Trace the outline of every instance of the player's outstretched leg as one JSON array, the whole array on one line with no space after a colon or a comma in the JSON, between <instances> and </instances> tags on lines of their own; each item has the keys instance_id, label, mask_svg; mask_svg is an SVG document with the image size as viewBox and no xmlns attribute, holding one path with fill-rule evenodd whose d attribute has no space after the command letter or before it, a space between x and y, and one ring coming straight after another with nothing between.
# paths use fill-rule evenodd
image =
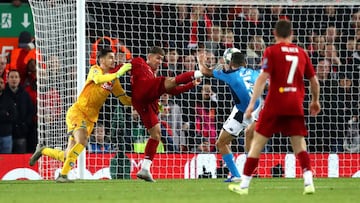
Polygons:
<instances>
[{"instance_id":1,"label":"player's outstretched leg","mask_svg":"<svg viewBox=\"0 0 360 203\"><path fill-rule=\"evenodd\" d=\"M43 148L44 150L46 147L40 144L38 144L35 151L31 157L29 161L29 165L31 166L35 165L35 163L39 160L42 155Z\"/></svg>"},{"instance_id":2,"label":"player's outstretched leg","mask_svg":"<svg viewBox=\"0 0 360 203\"><path fill-rule=\"evenodd\" d=\"M55 149L44 146L40 144L38 144L35 151L31 157L29 161L29 165L32 166L36 164L36 163L41 157L43 155L47 156L59 161L64 162L65 157L64 156L65 152L63 150Z\"/></svg>"}]
</instances>

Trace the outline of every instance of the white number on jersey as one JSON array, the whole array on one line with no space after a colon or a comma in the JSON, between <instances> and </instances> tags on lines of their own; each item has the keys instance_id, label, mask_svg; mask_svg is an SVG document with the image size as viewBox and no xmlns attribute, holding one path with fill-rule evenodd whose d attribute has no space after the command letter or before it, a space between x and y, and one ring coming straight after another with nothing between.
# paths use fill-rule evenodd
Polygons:
<instances>
[{"instance_id":1,"label":"white number on jersey","mask_svg":"<svg viewBox=\"0 0 360 203\"><path fill-rule=\"evenodd\" d=\"M298 65L298 56L289 55L285 55L285 57L286 61L290 61L291 63L290 70L288 74L287 80L287 84L292 84L293 82L294 77L296 69Z\"/></svg>"},{"instance_id":2,"label":"white number on jersey","mask_svg":"<svg viewBox=\"0 0 360 203\"><path fill-rule=\"evenodd\" d=\"M246 75L248 76L243 76L243 80L247 90L250 97L252 96L254 84L253 83L251 80L251 75Z\"/></svg>"}]
</instances>

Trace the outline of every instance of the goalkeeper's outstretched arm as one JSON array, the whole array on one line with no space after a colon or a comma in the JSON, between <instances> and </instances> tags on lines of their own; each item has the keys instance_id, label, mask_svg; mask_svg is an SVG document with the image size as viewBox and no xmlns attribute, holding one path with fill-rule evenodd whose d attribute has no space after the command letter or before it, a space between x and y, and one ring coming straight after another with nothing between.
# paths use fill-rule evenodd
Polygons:
<instances>
[{"instance_id":1,"label":"goalkeeper's outstretched arm","mask_svg":"<svg viewBox=\"0 0 360 203\"><path fill-rule=\"evenodd\" d=\"M92 79L95 83L96 84L106 83L107 82L112 81L117 78L118 78L123 75L128 71L130 70L132 66L131 65L130 63L125 63L117 72L109 74L105 74L95 73L92 78Z\"/></svg>"}]
</instances>

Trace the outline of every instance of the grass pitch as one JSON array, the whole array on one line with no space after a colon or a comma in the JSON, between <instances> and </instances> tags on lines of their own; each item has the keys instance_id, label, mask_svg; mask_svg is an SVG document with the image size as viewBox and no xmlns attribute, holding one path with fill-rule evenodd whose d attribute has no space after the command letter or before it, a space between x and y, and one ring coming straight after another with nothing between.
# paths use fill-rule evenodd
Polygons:
<instances>
[{"instance_id":1,"label":"grass pitch","mask_svg":"<svg viewBox=\"0 0 360 203\"><path fill-rule=\"evenodd\" d=\"M248 196L241 196L228 190L227 185L222 179L173 180L159 180L155 183L150 183L139 180L106 180L76 181L75 183L61 184L50 181L0 181L0 202L7 203L66 203L70 202L79 203L89 203L96 202L113 203L117 202L136 203L193 203L221 203L259 203L263 202L270 203L296 202L317 203L354 203L359 201L360 187L360 179L353 178L333 179L315 179L316 194L312 195L302 195L303 189L303 179L297 179L273 178L263 179L253 179Z\"/></svg>"}]
</instances>

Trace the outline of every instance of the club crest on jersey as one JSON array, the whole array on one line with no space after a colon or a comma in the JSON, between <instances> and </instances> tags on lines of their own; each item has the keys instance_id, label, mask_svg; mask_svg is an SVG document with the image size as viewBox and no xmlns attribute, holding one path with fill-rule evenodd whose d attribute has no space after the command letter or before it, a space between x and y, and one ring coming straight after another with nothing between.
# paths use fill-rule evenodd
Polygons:
<instances>
[{"instance_id":1,"label":"club crest on jersey","mask_svg":"<svg viewBox=\"0 0 360 203\"><path fill-rule=\"evenodd\" d=\"M105 82L107 83L103 83L101 87L106 90L111 91L113 87L113 83L111 82Z\"/></svg>"}]
</instances>

